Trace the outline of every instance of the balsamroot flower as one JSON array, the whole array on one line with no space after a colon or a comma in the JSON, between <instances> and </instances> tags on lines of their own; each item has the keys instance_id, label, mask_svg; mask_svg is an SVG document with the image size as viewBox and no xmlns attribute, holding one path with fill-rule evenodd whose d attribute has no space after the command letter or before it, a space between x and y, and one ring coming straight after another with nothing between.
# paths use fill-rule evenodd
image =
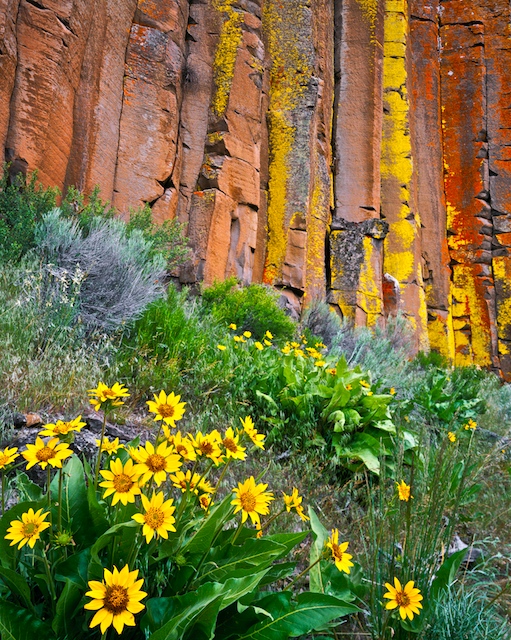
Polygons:
<instances>
[{"instance_id":1,"label":"balsamroot flower","mask_svg":"<svg viewBox=\"0 0 511 640\"><path fill-rule=\"evenodd\" d=\"M124 465L119 457L110 461L110 470L101 470L100 473L106 479L98 485L107 489L102 497L105 498L113 494L112 505L116 505L119 501L124 505L135 502L135 496L141 493L138 481L141 474L130 457Z\"/></svg>"},{"instance_id":2,"label":"balsamroot flower","mask_svg":"<svg viewBox=\"0 0 511 640\"><path fill-rule=\"evenodd\" d=\"M181 397L180 395L176 395L172 392L168 395L162 390L159 395L154 394L154 401L147 401L148 408L150 412L155 414L154 421L162 421L171 426L172 428L176 426L175 422L182 418L185 412L185 402L180 402Z\"/></svg>"},{"instance_id":3,"label":"balsamroot flower","mask_svg":"<svg viewBox=\"0 0 511 640\"><path fill-rule=\"evenodd\" d=\"M60 443L58 438L52 438L46 443L39 437L37 437L35 444L26 444L27 450L21 453L27 461L27 470L38 463L43 470L49 465L55 468L62 468L62 461L73 454L67 443Z\"/></svg>"},{"instance_id":4,"label":"balsamroot flower","mask_svg":"<svg viewBox=\"0 0 511 640\"><path fill-rule=\"evenodd\" d=\"M346 551L350 542L345 542L339 545L338 538L339 534L338 529L333 529L332 534L325 545L331 550L333 560L338 570L342 572L350 573L350 567L355 565L350 561L353 556L345 552Z\"/></svg>"},{"instance_id":5,"label":"balsamroot flower","mask_svg":"<svg viewBox=\"0 0 511 640\"><path fill-rule=\"evenodd\" d=\"M397 485L398 495L400 500L408 502L410 498L414 498L411 495L411 487L404 482L404 480L401 480L401 483L396 483Z\"/></svg>"},{"instance_id":6,"label":"balsamroot flower","mask_svg":"<svg viewBox=\"0 0 511 640\"><path fill-rule=\"evenodd\" d=\"M98 412L104 404L108 404L110 406L120 406L124 404L123 398L129 397L128 389L119 383L115 383L112 387L109 387L100 381L96 389L92 389L87 392L90 397L90 402Z\"/></svg>"},{"instance_id":7,"label":"balsamroot flower","mask_svg":"<svg viewBox=\"0 0 511 640\"><path fill-rule=\"evenodd\" d=\"M67 435L71 432L75 431L79 432L86 423L81 421L81 415L70 421L63 421L59 420L55 423L49 423L44 425L44 429L40 431L38 435L43 436L59 437L63 435Z\"/></svg>"},{"instance_id":8,"label":"balsamroot flower","mask_svg":"<svg viewBox=\"0 0 511 640\"><path fill-rule=\"evenodd\" d=\"M140 447L137 451L137 456L140 463L135 467L141 474L140 482L141 486L153 477L158 488L164 480L165 482L168 473L172 473L180 469L182 464L180 455L173 453L173 449L169 448L166 442L160 443L156 449L151 442L147 441L144 447Z\"/></svg>"},{"instance_id":9,"label":"balsamroot flower","mask_svg":"<svg viewBox=\"0 0 511 640\"><path fill-rule=\"evenodd\" d=\"M139 602L148 595L140 589L143 583L143 579L137 580L139 570L129 571L127 564L120 572L114 565L113 572L104 568L104 582L89 581L88 585L90 589L85 595L92 599L84 605L85 609L97 611L90 622L90 628L99 625L103 634L112 624L118 633L122 633L124 626L135 626L134 614L138 613L146 607Z\"/></svg>"},{"instance_id":10,"label":"balsamroot flower","mask_svg":"<svg viewBox=\"0 0 511 640\"><path fill-rule=\"evenodd\" d=\"M240 417L240 420L243 426L245 432L250 438L255 446L264 450L265 435L260 433L256 430L252 417L248 416L244 419Z\"/></svg>"},{"instance_id":11,"label":"balsamroot flower","mask_svg":"<svg viewBox=\"0 0 511 640\"><path fill-rule=\"evenodd\" d=\"M227 459L230 458L244 460L246 456L245 452L246 448L239 445L239 435L235 435L231 426L226 431L224 439L223 438L222 443L225 449L225 455Z\"/></svg>"},{"instance_id":12,"label":"balsamroot flower","mask_svg":"<svg viewBox=\"0 0 511 640\"><path fill-rule=\"evenodd\" d=\"M389 582L384 585L389 591L382 596L386 598L390 600L386 605L386 609L394 609L399 607L399 614L404 621L408 617L412 621L414 614L419 614L422 607L420 602L423 598L418 588L414 588L414 581L409 581L403 588L399 580L395 576L393 587Z\"/></svg>"},{"instance_id":13,"label":"balsamroot flower","mask_svg":"<svg viewBox=\"0 0 511 640\"><path fill-rule=\"evenodd\" d=\"M145 495L141 496L143 507L146 513L138 513L132 516L135 521L143 525L142 533L146 538L147 545L155 537L161 536L166 539L168 538L168 531L176 532L174 525L176 519L172 516L175 510L172 499L165 501L163 491L157 494L153 494L150 501Z\"/></svg>"},{"instance_id":14,"label":"balsamroot flower","mask_svg":"<svg viewBox=\"0 0 511 640\"><path fill-rule=\"evenodd\" d=\"M17 544L19 550L27 543L31 549L35 546L36 541L40 539L40 533L50 526L50 522L45 522L45 518L49 515L49 512L42 513L42 508L35 512L31 507L29 510L21 515L21 520L15 520L10 522L10 526L7 530L6 540L11 540L10 546Z\"/></svg>"},{"instance_id":15,"label":"balsamroot flower","mask_svg":"<svg viewBox=\"0 0 511 640\"><path fill-rule=\"evenodd\" d=\"M17 447L10 448L6 447L2 452L0 449L0 470L4 469L16 459L19 455Z\"/></svg>"},{"instance_id":16,"label":"balsamroot flower","mask_svg":"<svg viewBox=\"0 0 511 640\"><path fill-rule=\"evenodd\" d=\"M307 521L311 519L305 515L304 510L302 503L303 498L299 496L297 488L293 487L292 494L288 495L283 492L283 499L286 510L289 512L294 508L296 512L303 521Z\"/></svg>"},{"instance_id":17,"label":"balsamroot flower","mask_svg":"<svg viewBox=\"0 0 511 640\"><path fill-rule=\"evenodd\" d=\"M232 490L237 497L230 503L236 507L234 513L242 511L242 523L246 522L247 518L250 517L254 525L260 525L260 515L269 515L269 503L274 500L273 493L265 491L269 485L261 483L256 485L254 477L252 476L243 483L238 483L238 487Z\"/></svg>"}]
</instances>

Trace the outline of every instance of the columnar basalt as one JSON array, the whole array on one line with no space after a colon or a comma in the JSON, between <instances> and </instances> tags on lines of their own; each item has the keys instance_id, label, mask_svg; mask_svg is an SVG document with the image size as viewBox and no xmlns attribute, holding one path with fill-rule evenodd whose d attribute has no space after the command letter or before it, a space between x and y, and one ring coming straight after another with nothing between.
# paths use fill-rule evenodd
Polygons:
<instances>
[{"instance_id":1,"label":"columnar basalt","mask_svg":"<svg viewBox=\"0 0 511 640\"><path fill-rule=\"evenodd\" d=\"M179 275L182 283L211 282L234 274L243 282L265 282L280 289L297 312L314 299L326 299L339 314L359 325L378 326L400 310L414 329L416 349L434 348L456 363L488 366L511 379L511 7L506 0L346 0L0 0L0 143L12 174L36 169L43 184L64 190L72 184L89 193L95 186L127 217L131 207L149 205L157 222L177 217L186 227L193 254Z\"/></svg>"}]
</instances>

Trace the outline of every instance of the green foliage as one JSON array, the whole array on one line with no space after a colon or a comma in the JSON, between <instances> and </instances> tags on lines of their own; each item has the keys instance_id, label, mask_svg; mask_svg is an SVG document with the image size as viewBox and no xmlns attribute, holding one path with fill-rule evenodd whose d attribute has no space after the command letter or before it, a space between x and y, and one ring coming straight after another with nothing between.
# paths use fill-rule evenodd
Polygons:
<instances>
[{"instance_id":1,"label":"green foliage","mask_svg":"<svg viewBox=\"0 0 511 640\"><path fill-rule=\"evenodd\" d=\"M479 586L472 590L459 586L449 586L435 602L431 623L424 633L424 640L508 640L510 636L509 626L506 620L502 618L495 605L489 605L486 590Z\"/></svg>"},{"instance_id":2,"label":"green foliage","mask_svg":"<svg viewBox=\"0 0 511 640\"><path fill-rule=\"evenodd\" d=\"M214 319L227 326L233 322L240 331L250 331L256 339L262 340L266 331L270 331L276 341L291 339L295 331L295 324L278 305L278 294L273 290L263 285L253 284L246 287L237 286L237 279L233 277L202 290L202 296L205 308L210 311Z\"/></svg>"},{"instance_id":3,"label":"green foliage","mask_svg":"<svg viewBox=\"0 0 511 640\"><path fill-rule=\"evenodd\" d=\"M133 231L138 230L142 233L144 238L151 244L153 252L161 254L165 259L168 271L172 271L183 264L189 256L188 242L185 236L185 225L179 223L178 219L166 220L160 224L155 224L152 219L152 212L147 204L142 208L131 212L127 226L127 232L129 236Z\"/></svg>"},{"instance_id":4,"label":"green foliage","mask_svg":"<svg viewBox=\"0 0 511 640\"><path fill-rule=\"evenodd\" d=\"M17 262L35 245L35 227L45 213L54 207L58 194L58 189L45 189L37 183L37 173L33 173L27 178L22 173L18 173L12 184L8 184L8 167L4 165L4 170L0 180L0 263Z\"/></svg>"},{"instance_id":5,"label":"green foliage","mask_svg":"<svg viewBox=\"0 0 511 640\"><path fill-rule=\"evenodd\" d=\"M171 451L157 450L171 457L175 473L198 474L192 486L189 481L184 488L172 475L155 488L153 481L140 487L146 496L162 491L168 503L170 521L165 536L153 535L148 541L140 523L133 516L151 512L134 493L133 500L121 501L115 506L100 486L97 490L89 465L73 455L46 485L44 495L21 473L18 477L19 495L32 497L8 509L0 519L0 636L7 639L23 640L39 633L55 640L86 640L99 637L99 627L89 628L94 612L83 608L93 597L88 595L113 567L137 569L144 585L132 588L144 590L143 610L137 614L135 626L127 625L122 631L123 637L133 640L205 639L236 640L265 638L276 640L305 635L359 610L349 589L343 588L339 593L304 591L298 594L282 588L280 581L294 569L295 563L285 562L293 548L302 543L308 532L280 533L258 537L256 529L242 525L241 514L234 515L233 494L228 488L226 497L204 508L194 487L199 487L216 499L228 465L236 462L226 457L228 449L216 431L209 434L222 449L222 459L215 465L201 453L192 436L182 434L196 450L198 458L192 463L173 448L174 438L167 428L167 436L157 439L157 445L166 441ZM22 537L30 538L34 532L21 529L20 537L13 547L5 536L29 509L42 510L51 526L37 534L33 548L26 544L16 548ZM251 443L251 436L243 431L237 435L247 448ZM129 459L128 451L119 452L118 460L123 463ZM284 506L268 519L273 521L286 510ZM133 472L138 480L143 472L135 466ZM119 498L125 487L114 484ZM141 448L129 454L140 460ZM106 609L106 586L100 601ZM243 507L254 513L248 503L240 502ZM200 484L211 480L210 489ZM48 480L53 472L48 466ZM268 504L274 496L268 493Z\"/></svg>"}]
</instances>

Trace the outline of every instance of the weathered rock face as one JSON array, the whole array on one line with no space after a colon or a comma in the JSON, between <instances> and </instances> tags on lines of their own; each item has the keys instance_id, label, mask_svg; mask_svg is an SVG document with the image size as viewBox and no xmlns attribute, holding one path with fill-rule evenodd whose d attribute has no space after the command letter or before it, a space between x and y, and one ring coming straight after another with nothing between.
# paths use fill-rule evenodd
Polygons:
<instances>
[{"instance_id":1,"label":"weathered rock face","mask_svg":"<svg viewBox=\"0 0 511 640\"><path fill-rule=\"evenodd\" d=\"M359 324L377 325L400 308L414 326L417 349L435 348L457 363L489 366L511 378L511 7L504 0L387 0L0 0L0 145L16 169L38 169L41 182L64 190L72 184L88 192L95 186L126 216L131 208L148 203L157 222L176 217L186 224L193 255L180 274L183 283L210 282L235 274L242 282L265 282L279 288L296 309L316 298L326 298L339 313Z\"/></svg>"}]
</instances>

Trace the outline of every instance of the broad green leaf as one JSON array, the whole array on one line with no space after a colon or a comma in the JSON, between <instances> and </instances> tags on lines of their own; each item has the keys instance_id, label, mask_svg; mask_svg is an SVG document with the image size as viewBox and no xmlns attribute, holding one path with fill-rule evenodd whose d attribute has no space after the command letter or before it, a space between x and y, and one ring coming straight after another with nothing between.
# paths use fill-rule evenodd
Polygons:
<instances>
[{"instance_id":1,"label":"broad green leaf","mask_svg":"<svg viewBox=\"0 0 511 640\"><path fill-rule=\"evenodd\" d=\"M312 531L313 542L310 551L310 564L313 564L322 555L329 536L329 533L320 521L312 507L309 506L308 510L310 519L310 524ZM320 564L318 564L309 571L310 589L313 592L317 592L324 593L324 587L322 574Z\"/></svg>"},{"instance_id":2,"label":"broad green leaf","mask_svg":"<svg viewBox=\"0 0 511 640\"><path fill-rule=\"evenodd\" d=\"M81 552L72 554L67 559L60 563L55 568L55 579L58 581L65 582L69 581L74 583L75 585L84 590L87 588L88 572L88 568L91 557L91 549L87 548Z\"/></svg>"},{"instance_id":3,"label":"broad green leaf","mask_svg":"<svg viewBox=\"0 0 511 640\"><path fill-rule=\"evenodd\" d=\"M0 572L0 579L9 589L13 594L19 596L26 607L34 611L33 605L31 601L31 597L30 588L25 579L17 572L4 566Z\"/></svg>"},{"instance_id":4,"label":"broad green leaf","mask_svg":"<svg viewBox=\"0 0 511 640\"><path fill-rule=\"evenodd\" d=\"M41 487L32 482L24 472L18 472L15 479L15 481L19 496L18 497L19 501L40 501L43 497L43 491Z\"/></svg>"},{"instance_id":5,"label":"broad green leaf","mask_svg":"<svg viewBox=\"0 0 511 640\"><path fill-rule=\"evenodd\" d=\"M9 602L0 601L0 636L2 640L34 640L34 638L38 638L46 640L55 640L56 637L51 628L28 610L17 606Z\"/></svg>"},{"instance_id":6,"label":"broad green leaf","mask_svg":"<svg viewBox=\"0 0 511 640\"><path fill-rule=\"evenodd\" d=\"M129 522L122 522L113 526L100 536L91 549L92 560L100 564L99 552L111 543L117 542L116 547L114 551L112 564L117 565L122 560L126 562L128 554L133 544L138 531L139 525L133 520Z\"/></svg>"},{"instance_id":7,"label":"broad green leaf","mask_svg":"<svg viewBox=\"0 0 511 640\"><path fill-rule=\"evenodd\" d=\"M259 571L265 569L274 561L286 555L286 546L268 539L249 538L242 546L223 547L224 554L220 556L220 550L216 548L212 549L206 562L203 573L198 577L202 583L205 579L216 582L225 581L235 570L246 570Z\"/></svg>"},{"instance_id":8,"label":"broad green leaf","mask_svg":"<svg viewBox=\"0 0 511 640\"><path fill-rule=\"evenodd\" d=\"M204 551L210 547L218 531L222 529L224 524L229 520L233 513L234 508L231 504L234 495L229 494L219 504L214 506L210 512L189 542L182 548L181 552L183 555L188 554L192 554Z\"/></svg>"},{"instance_id":9,"label":"broad green leaf","mask_svg":"<svg viewBox=\"0 0 511 640\"><path fill-rule=\"evenodd\" d=\"M201 585L197 590L191 591L182 596L177 596L170 598L152 598L146 604L147 612L142 621L143 628L154 632L149 636L149 640L180 640L185 632L195 621L200 615L204 608L218 602L218 610L225 608L256 588L267 571L262 571L243 578L229 578L224 584L211 582Z\"/></svg>"},{"instance_id":10,"label":"broad green leaf","mask_svg":"<svg viewBox=\"0 0 511 640\"><path fill-rule=\"evenodd\" d=\"M61 593L57 602L56 613L52 623L52 627L55 633L60 637L72 637L76 630L76 618L77 610L80 605L84 591L71 581L68 581ZM81 607L79 613L83 613Z\"/></svg>"},{"instance_id":11,"label":"broad green leaf","mask_svg":"<svg viewBox=\"0 0 511 640\"><path fill-rule=\"evenodd\" d=\"M269 612L273 619L267 619L258 623L239 636L239 640L283 640L290 637L303 636L314 630L322 627L333 620L359 611L358 607L347 603L335 597L319 593L304 592L296 596L296 602L292 602L290 592L281 592L267 597L257 602L258 606Z\"/></svg>"},{"instance_id":12,"label":"broad green leaf","mask_svg":"<svg viewBox=\"0 0 511 640\"><path fill-rule=\"evenodd\" d=\"M437 572L435 578L432 583L429 593L429 600L432 602L437 602L440 592L446 589L454 582L457 572L469 549L468 547L450 555L444 561Z\"/></svg>"}]
</instances>

